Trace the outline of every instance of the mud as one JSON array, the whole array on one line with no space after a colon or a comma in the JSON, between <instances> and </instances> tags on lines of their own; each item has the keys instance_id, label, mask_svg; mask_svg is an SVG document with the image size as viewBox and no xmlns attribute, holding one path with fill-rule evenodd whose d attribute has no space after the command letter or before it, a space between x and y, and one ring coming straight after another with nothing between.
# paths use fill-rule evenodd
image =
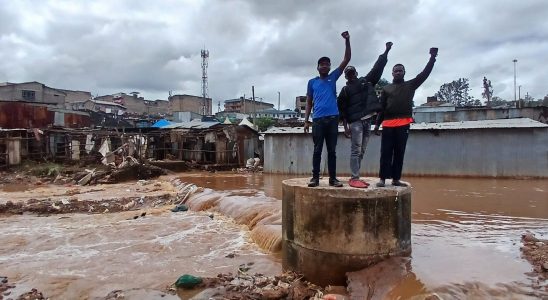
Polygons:
<instances>
[{"instance_id":1,"label":"mud","mask_svg":"<svg viewBox=\"0 0 548 300\"><path fill-rule=\"evenodd\" d=\"M21 300L49 300L49 298L45 297L43 293L34 288L27 292L22 293L15 298L12 297L12 289L16 288L15 284L10 283L8 278L4 276L0 276L0 300L14 300L12 299Z\"/></svg>"},{"instance_id":2,"label":"mud","mask_svg":"<svg viewBox=\"0 0 548 300\"><path fill-rule=\"evenodd\" d=\"M6 184L8 189L15 184L18 185L37 186L45 184L56 184L60 185L69 184L76 184L87 175L93 173L83 185L92 184L118 183L139 180L147 180L158 177L163 175L167 175L168 171L160 167L149 164L144 164L136 163L119 168L97 164L84 165L45 163L38 163L32 164L28 163L8 171L4 171L0 172L0 189L6 191Z\"/></svg>"},{"instance_id":3,"label":"mud","mask_svg":"<svg viewBox=\"0 0 548 300\"><path fill-rule=\"evenodd\" d=\"M11 215L28 213L42 215L73 213L111 213L132 210L140 210L158 207L172 203L178 195L172 185L167 178L153 181L143 180L131 183L120 184L88 186L84 187L75 185L54 186L41 184L40 186L15 192L0 191L0 215Z\"/></svg>"},{"instance_id":4,"label":"mud","mask_svg":"<svg viewBox=\"0 0 548 300\"><path fill-rule=\"evenodd\" d=\"M522 240L523 245L520 249L523 257L532 264L532 275L538 277L538 280L534 282L534 288L548 292L548 239L540 239L536 237L533 233L529 232L522 234Z\"/></svg>"}]
</instances>

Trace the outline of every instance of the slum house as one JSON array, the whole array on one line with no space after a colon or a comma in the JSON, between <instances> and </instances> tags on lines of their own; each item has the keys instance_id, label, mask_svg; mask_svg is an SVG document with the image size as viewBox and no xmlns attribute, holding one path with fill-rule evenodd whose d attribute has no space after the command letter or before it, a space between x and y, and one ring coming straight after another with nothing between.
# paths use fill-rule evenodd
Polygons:
<instances>
[{"instance_id":1,"label":"slum house","mask_svg":"<svg viewBox=\"0 0 548 300\"><path fill-rule=\"evenodd\" d=\"M180 160L193 161L201 164L231 166L244 166L246 158L253 157L254 152L261 152L262 147L259 142L259 135L257 131L245 125L222 124L216 121L214 122L190 121L192 122L177 123L166 126L161 129L168 130L171 144L171 154L176 159Z\"/></svg>"},{"instance_id":2,"label":"slum house","mask_svg":"<svg viewBox=\"0 0 548 300\"><path fill-rule=\"evenodd\" d=\"M43 141L42 146L48 157L54 160L84 160L93 163L103 162L105 164L109 164L113 163L117 166L128 157L132 157L139 161L147 158L147 142L150 133L141 131L127 132L123 129L111 128L78 129L56 128L51 128L43 131Z\"/></svg>"},{"instance_id":3,"label":"slum house","mask_svg":"<svg viewBox=\"0 0 548 300\"><path fill-rule=\"evenodd\" d=\"M0 168L4 168L12 165L16 165L21 163L21 156L25 154L21 151L27 150L26 147L22 147L22 140L26 139L29 132L25 129L0 129Z\"/></svg>"},{"instance_id":4,"label":"slum house","mask_svg":"<svg viewBox=\"0 0 548 300\"><path fill-rule=\"evenodd\" d=\"M51 126L60 126L72 128L87 127L91 125L90 119L88 113L68 110L44 104L18 102L0 101L0 128L6 128L10 129L17 128L45 128Z\"/></svg>"},{"instance_id":5,"label":"slum house","mask_svg":"<svg viewBox=\"0 0 548 300\"><path fill-rule=\"evenodd\" d=\"M35 151L52 160L85 160L89 162L97 162L101 161L106 164L113 164L117 166L130 157L140 161L185 161L213 167L239 167L245 165L245 160L253 156L254 152L262 153L258 132L249 127L215 122L192 121L185 123L175 123L162 128L98 128L90 129L48 128L41 132L33 143L39 143L39 147L33 147Z\"/></svg>"}]
</instances>

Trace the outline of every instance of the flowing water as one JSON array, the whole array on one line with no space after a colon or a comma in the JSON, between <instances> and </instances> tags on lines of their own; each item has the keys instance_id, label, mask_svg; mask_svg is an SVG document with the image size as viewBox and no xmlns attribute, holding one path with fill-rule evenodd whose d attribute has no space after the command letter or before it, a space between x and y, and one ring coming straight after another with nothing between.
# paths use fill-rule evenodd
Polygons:
<instances>
[{"instance_id":1,"label":"flowing water","mask_svg":"<svg viewBox=\"0 0 548 300\"><path fill-rule=\"evenodd\" d=\"M548 180L479 179L447 178L407 178L413 184L412 217L412 256L405 271L386 283L386 293L375 294L380 298L407 299L428 292L435 292L448 298L475 299L495 298L508 299L524 299L548 296L547 283L540 283L540 290L532 288L532 283L537 279L530 274L531 265L520 256L521 235L528 230L544 238L548 238ZM250 207L257 207L256 201L271 208L272 199L281 200L281 181L295 176L260 174L241 175L213 174L187 174L180 179L213 189L225 195L207 206L237 219L239 214L249 213ZM360 283L373 281L388 277L381 270L351 273L349 284L355 288L355 294L359 294ZM279 220L275 218L262 223L270 229L270 233L253 238L260 245L272 245L272 241L280 237L281 226L277 225ZM231 202L231 211L227 211L225 202ZM262 227L254 226L252 232Z\"/></svg>"},{"instance_id":2,"label":"flowing water","mask_svg":"<svg viewBox=\"0 0 548 300\"><path fill-rule=\"evenodd\" d=\"M39 217L31 215L0 217L0 276L8 276L21 291L35 287L54 299L79 299L103 297L111 290L141 288L137 293L142 298L153 298L146 289L162 290L184 273L210 277L223 272L235 272L240 264L251 264L250 273L275 274L281 272L279 253L281 245L281 181L292 176L261 174L220 173L183 173L179 180L206 188L186 201L193 211L173 213L166 209L149 210L146 217L134 219L131 212L98 215L72 214ZM412 225L412 257L402 261L391 260L378 267L349 274L349 286L356 297L372 282L377 282L375 298L408 299L429 292L435 292L447 299L484 299L488 298L511 299L525 299L548 296L545 285L538 290L532 289L531 265L520 256L520 235L528 230L548 238L548 180L424 178L405 178L413 184Z\"/></svg>"}]
</instances>

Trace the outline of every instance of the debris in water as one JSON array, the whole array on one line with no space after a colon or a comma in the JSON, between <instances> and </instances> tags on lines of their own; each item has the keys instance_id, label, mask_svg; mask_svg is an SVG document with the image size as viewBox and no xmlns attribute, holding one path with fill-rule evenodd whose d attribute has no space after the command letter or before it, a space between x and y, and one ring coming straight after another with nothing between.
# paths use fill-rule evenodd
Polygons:
<instances>
[{"instance_id":1,"label":"debris in water","mask_svg":"<svg viewBox=\"0 0 548 300\"><path fill-rule=\"evenodd\" d=\"M548 240L544 240L537 238L533 233L527 232L522 235L522 241L523 245L520 249L524 258L531 263L533 267L533 271L539 278L541 282L548 280ZM533 285L537 285L540 289L540 282L536 281Z\"/></svg>"},{"instance_id":2,"label":"debris in water","mask_svg":"<svg viewBox=\"0 0 548 300\"><path fill-rule=\"evenodd\" d=\"M178 288L192 289L202 283L202 278L187 274L183 274L185 275L180 276L175 283L175 286Z\"/></svg>"},{"instance_id":3,"label":"debris in water","mask_svg":"<svg viewBox=\"0 0 548 300\"><path fill-rule=\"evenodd\" d=\"M172 212L187 211L188 211L188 207L187 206L183 204L178 204L180 205L176 205L173 209L171 209Z\"/></svg>"}]
</instances>

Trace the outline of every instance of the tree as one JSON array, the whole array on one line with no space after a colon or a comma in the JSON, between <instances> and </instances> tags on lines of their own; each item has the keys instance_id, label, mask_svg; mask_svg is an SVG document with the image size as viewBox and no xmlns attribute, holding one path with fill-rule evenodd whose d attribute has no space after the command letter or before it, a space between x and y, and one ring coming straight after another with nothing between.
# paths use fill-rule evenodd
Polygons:
<instances>
[{"instance_id":1,"label":"tree","mask_svg":"<svg viewBox=\"0 0 548 300\"><path fill-rule=\"evenodd\" d=\"M511 102L508 101L501 98L497 96L496 96L492 98L490 102L491 106L491 107L504 106L508 107L511 106Z\"/></svg>"},{"instance_id":2,"label":"tree","mask_svg":"<svg viewBox=\"0 0 548 300\"><path fill-rule=\"evenodd\" d=\"M543 100L542 105L547 106L548 106L548 95L546 95Z\"/></svg>"},{"instance_id":3,"label":"tree","mask_svg":"<svg viewBox=\"0 0 548 300\"><path fill-rule=\"evenodd\" d=\"M259 131L265 131L276 122L272 118L266 117L260 117L262 118L257 118L255 125L258 127Z\"/></svg>"},{"instance_id":4,"label":"tree","mask_svg":"<svg viewBox=\"0 0 548 300\"><path fill-rule=\"evenodd\" d=\"M469 78L460 78L457 80L455 80L449 83L446 83L441 86L439 91L435 95L438 100L448 102L453 104L458 107L473 105L475 101L468 93L471 90L469 86Z\"/></svg>"}]
</instances>

